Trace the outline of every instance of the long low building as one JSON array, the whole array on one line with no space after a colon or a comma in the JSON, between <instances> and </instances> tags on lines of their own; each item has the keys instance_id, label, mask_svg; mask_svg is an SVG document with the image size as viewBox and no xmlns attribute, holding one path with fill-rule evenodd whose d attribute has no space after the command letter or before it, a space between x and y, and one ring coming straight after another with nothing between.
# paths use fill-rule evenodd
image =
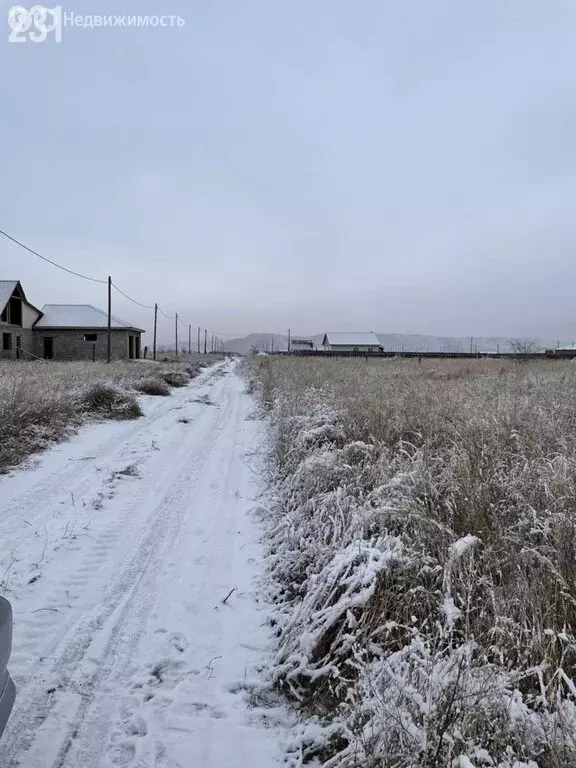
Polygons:
<instances>
[{"instance_id":1,"label":"long low building","mask_svg":"<svg viewBox=\"0 0 576 768\"><path fill-rule=\"evenodd\" d=\"M325 351L334 352L360 352L379 352L383 351L383 346L380 342L376 334L372 332L356 333L326 333L323 339L322 346Z\"/></svg>"},{"instance_id":2,"label":"long low building","mask_svg":"<svg viewBox=\"0 0 576 768\"><path fill-rule=\"evenodd\" d=\"M0 359L51 359L63 361L86 360L101 360L107 358L108 337L107 330L108 317L106 312L91 305L81 304L47 304L40 310L29 302L19 281L0 281L0 332L2 336ZM138 359L141 355L141 335L145 331L112 315L111 322L111 359Z\"/></svg>"}]
</instances>

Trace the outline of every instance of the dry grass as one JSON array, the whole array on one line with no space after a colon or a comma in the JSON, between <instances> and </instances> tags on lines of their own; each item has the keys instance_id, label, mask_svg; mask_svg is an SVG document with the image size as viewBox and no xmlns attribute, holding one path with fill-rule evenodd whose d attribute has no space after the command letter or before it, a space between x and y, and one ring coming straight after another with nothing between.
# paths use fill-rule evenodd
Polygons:
<instances>
[{"instance_id":1,"label":"dry grass","mask_svg":"<svg viewBox=\"0 0 576 768\"><path fill-rule=\"evenodd\" d=\"M178 362L156 363L149 361L102 363L80 362L76 363L12 362L0 362L0 473L6 471L33 453L44 448L53 442L64 439L77 426L89 418L136 418L142 414L134 393L169 395L169 386L183 386L198 373L204 363L201 356L193 355Z\"/></svg>"},{"instance_id":2,"label":"dry grass","mask_svg":"<svg viewBox=\"0 0 576 768\"><path fill-rule=\"evenodd\" d=\"M338 722L340 729L322 753L329 767L368 766L440 768L455 765L533 766L549 768L576 764L576 446L576 368L570 362L519 364L496 361L380 361L258 358L250 362L251 375L271 416L274 438L270 469L276 488L276 500L266 516L275 599L280 611L276 683L316 714Z\"/></svg>"}]
</instances>

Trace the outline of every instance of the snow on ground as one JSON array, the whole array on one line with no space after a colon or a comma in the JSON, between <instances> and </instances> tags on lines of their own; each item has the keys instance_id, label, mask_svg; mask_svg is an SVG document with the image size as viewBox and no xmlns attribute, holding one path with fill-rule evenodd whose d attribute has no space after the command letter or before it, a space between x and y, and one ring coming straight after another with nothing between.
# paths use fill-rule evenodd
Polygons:
<instances>
[{"instance_id":1,"label":"snow on ground","mask_svg":"<svg viewBox=\"0 0 576 768\"><path fill-rule=\"evenodd\" d=\"M270 638L264 607L258 604L255 579L260 572L259 534L251 514L258 478L249 464L249 453L259 444L258 423L248 418L252 403L230 361L203 372L193 384L166 398L143 398L146 416L136 422L106 423L84 427L74 439L45 453L32 469L17 471L0 480L0 588L12 601L15 616L14 645L10 668L18 689L18 700L0 745L1 768L273 768L281 759L282 711L250 709L246 691L269 656Z\"/></svg>"}]
</instances>

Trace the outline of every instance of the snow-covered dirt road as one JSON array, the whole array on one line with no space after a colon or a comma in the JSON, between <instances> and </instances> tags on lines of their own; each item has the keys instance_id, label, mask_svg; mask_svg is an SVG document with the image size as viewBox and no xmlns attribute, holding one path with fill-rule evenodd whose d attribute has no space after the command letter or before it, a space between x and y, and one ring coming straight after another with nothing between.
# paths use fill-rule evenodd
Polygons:
<instances>
[{"instance_id":1,"label":"snow-covered dirt road","mask_svg":"<svg viewBox=\"0 0 576 768\"><path fill-rule=\"evenodd\" d=\"M261 562L257 527L251 516L257 481L248 455L259 445L259 423L249 418L252 403L230 361L205 371L194 383L166 398L144 398L145 417L137 421L86 426L71 442L56 446L39 459L37 466L0 479L0 589L12 600L15 616L14 645L10 668L18 689L17 705L0 744L0 767L10 768L273 768L280 758L280 711L249 708L246 694L268 652L270 637L264 609L258 605L256 580Z\"/></svg>"}]
</instances>

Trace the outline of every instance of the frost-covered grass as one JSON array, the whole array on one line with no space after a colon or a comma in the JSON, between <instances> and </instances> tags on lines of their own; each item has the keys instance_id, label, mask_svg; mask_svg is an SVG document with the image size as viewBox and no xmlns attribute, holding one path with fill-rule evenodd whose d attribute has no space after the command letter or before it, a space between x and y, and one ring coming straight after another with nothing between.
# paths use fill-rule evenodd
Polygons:
<instances>
[{"instance_id":1,"label":"frost-covered grass","mask_svg":"<svg viewBox=\"0 0 576 768\"><path fill-rule=\"evenodd\" d=\"M504 364L498 361L383 361L258 358L251 361L248 373L268 412L273 437L269 468L274 496L264 513L274 600L277 604L278 651L273 670L274 683L300 703L304 715L320 723L301 743L300 765L315 757L327 768L481 768L556 768L576 764L576 369L571 363Z\"/></svg>"},{"instance_id":2,"label":"frost-covered grass","mask_svg":"<svg viewBox=\"0 0 576 768\"><path fill-rule=\"evenodd\" d=\"M141 413L135 393L169 394L169 386L182 386L197 374L205 362L200 355L193 355L177 362L154 363L149 361L115 362L110 365L98 362L59 363L55 362L0 362L0 473L4 472L33 453L67 436L71 430L90 418L137 418Z\"/></svg>"}]
</instances>

